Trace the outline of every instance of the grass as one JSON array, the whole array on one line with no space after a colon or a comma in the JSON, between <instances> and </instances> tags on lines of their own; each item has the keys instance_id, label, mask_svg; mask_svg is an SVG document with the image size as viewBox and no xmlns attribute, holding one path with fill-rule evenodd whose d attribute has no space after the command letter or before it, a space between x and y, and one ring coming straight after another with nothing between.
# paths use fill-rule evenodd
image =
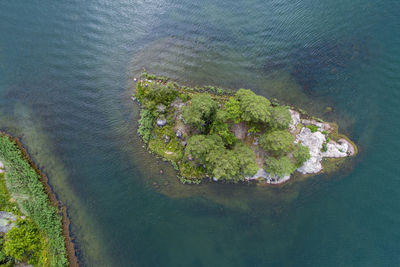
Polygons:
<instances>
[{"instance_id":1,"label":"grass","mask_svg":"<svg viewBox=\"0 0 400 267\"><path fill-rule=\"evenodd\" d=\"M44 235L47 242L47 249L49 262L48 266L67 266L68 263L64 239L62 232L62 219L56 208L52 206L46 193L39 175L27 160L15 142L5 135L0 135L0 158L4 162L7 172L5 178L6 185L11 196L15 199L22 214L30 217ZM46 266L48 264L38 264Z\"/></svg>"}]
</instances>

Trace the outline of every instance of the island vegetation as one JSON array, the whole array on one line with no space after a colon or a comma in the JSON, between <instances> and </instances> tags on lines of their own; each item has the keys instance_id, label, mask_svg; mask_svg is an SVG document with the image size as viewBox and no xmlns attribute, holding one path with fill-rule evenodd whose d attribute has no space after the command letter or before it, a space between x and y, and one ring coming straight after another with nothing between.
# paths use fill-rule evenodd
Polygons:
<instances>
[{"instance_id":1,"label":"island vegetation","mask_svg":"<svg viewBox=\"0 0 400 267\"><path fill-rule=\"evenodd\" d=\"M41 180L41 175L28 160L25 154L17 144L13 138L4 134L0 134L0 266L11 266L27 264L35 266L69 266L65 242L62 232L62 218L59 211L50 201Z\"/></svg>"},{"instance_id":2,"label":"island vegetation","mask_svg":"<svg viewBox=\"0 0 400 267\"><path fill-rule=\"evenodd\" d=\"M296 170L304 174L321 172L320 164L323 157L343 157L354 155L355 146L345 137L338 134L336 124L330 124L314 118L302 111L285 105L280 105L277 100L270 101L248 89L240 89L236 92L210 86L195 88L183 86L171 81L167 78L143 73L136 83L136 89L133 99L140 103L141 108L138 132L150 151L169 161L179 173L178 178L184 183L199 183L205 179L216 181L234 182L254 180L264 183L281 183L287 181Z\"/></svg>"}]
</instances>

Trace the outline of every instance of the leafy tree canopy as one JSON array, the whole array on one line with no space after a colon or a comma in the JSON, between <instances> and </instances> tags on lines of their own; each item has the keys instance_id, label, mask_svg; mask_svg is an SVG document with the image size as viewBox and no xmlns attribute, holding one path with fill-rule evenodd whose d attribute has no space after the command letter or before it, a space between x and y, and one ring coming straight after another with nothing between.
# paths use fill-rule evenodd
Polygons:
<instances>
[{"instance_id":1,"label":"leafy tree canopy","mask_svg":"<svg viewBox=\"0 0 400 267\"><path fill-rule=\"evenodd\" d=\"M226 148L224 148L222 138L219 136L214 134L212 135L195 135L189 138L187 145L185 149L185 158L191 157L199 162L203 164L207 162L210 152L218 150L222 150Z\"/></svg>"},{"instance_id":2,"label":"leafy tree canopy","mask_svg":"<svg viewBox=\"0 0 400 267\"><path fill-rule=\"evenodd\" d=\"M234 150L235 154L237 158L241 173L246 176L251 176L257 173L258 169L259 169L257 165L256 158L255 154L251 148L242 142L239 142L235 145Z\"/></svg>"},{"instance_id":3,"label":"leafy tree canopy","mask_svg":"<svg viewBox=\"0 0 400 267\"><path fill-rule=\"evenodd\" d=\"M234 152L230 150L225 149L221 150L216 150L210 153L208 160L211 168L211 172L212 176L218 179L229 180L234 180L238 177L239 173L239 167L238 160Z\"/></svg>"},{"instance_id":4,"label":"leafy tree canopy","mask_svg":"<svg viewBox=\"0 0 400 267\"><path fill-rule=\"evenodd\" d=\"M281 130L286 129L287 129L291 121L291 116L288 107L284 106L278 106L271 109L271 119L270 124L272 128Z\"/></svg>"},{"instance_id":5,"label":"leafy tree canopy","mask_svg":"<svg viewBox=\"0 0 400 267\"><path fill-rule=\"evenodd\" d=\"M270 101L264 97L255 94L250 90L244 89L240 89L235 95L238 100L239 100L242 113L242 118L244 121L256 123L267 123L270 121L271 115L270 111L271 107L270 105Z\"/></svg>"},{"instance_id":6,"label":"leafy tree canopy","mask_svg":"<svg viewBox=\"0 0 400 267\"><path fill-rule=\"evenodd\" d=\"M272 176L276 176L281 177L288 175L295 171L296 167L292 164L290 160L287 156L280 157L282 158L277 159L273 157L270 157L266 159L266 171L270 173Z\"/></svg>"},{"instance_id":7,"label":"leafy tree canopy","mask_svg":"<svg viewBox=\"0 0 400 267\"><path fill-rule=\"evenodd\" d=\"M293 144L294 140L293 136L287 131L285 130L279 130L275 131L269 132L263 135L260 139L260 143L261 145L265 150L270 152L274 154L281 154L289 152L290 149Z\"/></svg>"},{"instance_id":8,"label":"leafy tree canopy","mask_svg":"<svg viewBox=\"0 0 400 267\"><path fill-rule=\"evenodd\" d=\"M182 115L184 122L201 130L203 130L205 126L209 125L213 121L213 117L215 114L217 107L217 103L209 95L205 94L201 94L193 97L191 105L185 106L183 109Z\"/></svg>"}]
</instances>

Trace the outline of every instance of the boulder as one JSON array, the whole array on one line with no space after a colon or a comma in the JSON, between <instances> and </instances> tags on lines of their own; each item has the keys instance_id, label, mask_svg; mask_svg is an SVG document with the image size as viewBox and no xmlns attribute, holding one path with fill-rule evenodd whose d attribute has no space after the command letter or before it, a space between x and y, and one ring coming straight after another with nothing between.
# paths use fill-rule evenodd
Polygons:
<instances>
[{"instance_id":1,"label":"boulder","mask_svg":"<svg viewBox=\"0 0 400 267\"><path fill-rule=\"evenodd\" d=\"M11 228L15 226L14 222L16 221L17 217L13 214L8 212L2 211L0 211L0 232L3 233L7 233Z\"/></svg>"},{"instance_id":2,"label":"boulder","mask_svg":"<svg viewBox=\"0 0 400 267\"><path fill-rule=\"evenodd\" d=\"M167 120L164 118L158 118L156 123L157 123L158 126L162 127L166 125L167 124Z\"/></svg>"},{"instance_id":3,"label":"boulder","mask_svg":"<svg viewBox=\"0 0 400 267\"><path fill-rule=\"evenodd\" d=\"M289 109L290 114L292 119L291 123L289 124L289 128L291 132L294 132L297 128L298 123L300 123L300 114L296 111Z\"/></svg>"},{"instance_id":4,"label":"boulder","mask_svg":"<svg viewBox=\"0 0 400 267\"><path fill-rule=\"evenodd\" d=\"M305 174L310 173L318 173L322 168L321 162L322 158L321 151L322 145L325 141L325 135L320 132L316 132L312 133L310 129L303 127L300 132L296 137L296 141L301 143L303 145L308 147L310 152L310 159L303 164L304 165L296 169L301 173Z\"/></svg>"},{"instance_id":5,"label":"boulder","mask_svg":"<svg viewBox=\"0 0 400 267\"><path fill-rule=\"evenodd\" d=\"M176 132L176 137L181 138L183 133L182 132L179 128Z\"/></svg>"}]
</instances>

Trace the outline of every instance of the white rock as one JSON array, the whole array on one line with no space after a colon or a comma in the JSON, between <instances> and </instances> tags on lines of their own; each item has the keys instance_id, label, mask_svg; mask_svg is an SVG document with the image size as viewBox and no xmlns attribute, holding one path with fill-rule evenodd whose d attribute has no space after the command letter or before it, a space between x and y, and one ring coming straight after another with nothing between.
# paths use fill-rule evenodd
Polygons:
<instances>
[{"instance_id":1,"label":"white rock","mask_svg":"<svg viewBox=\"0 0 400 267\"><path fill-rule=\"evenodd\" d=\"M289 128L291 132L295 131L298 124L299 122L300 124L300 114L296 111L289 109L290 114L292 119L291 123L289 124Z\"/></svg>"},{"instance_id":2,"label":"white rock","mask_svg":"<svg viewBox=\"0 0 400 267\"><path fill-rule=\"evenodd\" d=\"M157 125L162 127L162 126L166 125L167 121L164 117L164 119L158 118L156 124L157 122Z\"/></svg>"},{"instance_id":3,"label":"white rock","mask_svg":"<svg viewBox=\"0 0 400 267\"><path fill-rule=\"evenodd\" d=\"M303 127L300 132L297 136L296 140L303 145L308 147L310 151L310 159L304 163L301 167L297 169L299 172L304 174L309 173L318 173L322 168L321 162L322 158L321 151L322 145L325 141L325 135L320 132L316 132L312 133L310 129Z\"/></svg>"},{"instance_id":4,"label":"white rock","mask_svg":"<svg viewBox=\"0 0 400 267\"><path fill-rule=\"evenodd\" d=\"M333 158L346 157L347 155L348 146L347 143L340 144L332 141L330 141L327 145L327 151L321 153L322 157L329 157Z\"/></svg>"}]
</instances>

